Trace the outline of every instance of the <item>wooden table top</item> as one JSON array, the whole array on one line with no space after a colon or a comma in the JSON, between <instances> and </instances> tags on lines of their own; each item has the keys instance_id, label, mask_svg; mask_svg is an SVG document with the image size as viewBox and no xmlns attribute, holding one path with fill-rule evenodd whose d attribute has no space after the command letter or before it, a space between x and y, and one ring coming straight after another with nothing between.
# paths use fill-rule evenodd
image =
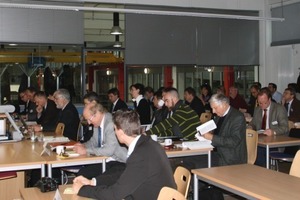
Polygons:
<instances>
[{"instance_id":1,"label":"wooden table top","mask_svg":"<svg viewBox=\"0 0 300 200\"><path fill-rule=\"evenodd\" d=\"M282 147L291 145L295 145L299 144L300 146L300 138L295 138L284 135L275 136L271 136L259 135L258 140L258 145L261 146L266 146L266 145L278 147Z\"/></svg>"},{"instance_id":2,"label":"wooden table top","mask_svg":"<svg viewBox=\"0 0 300 200\"><path fill-rule=\"evenodd\" d=\"M247 164L242 165L236 165L220 167L216 167L203 169L196 169L192 170L192 173L196 174L199 179L229 191L247 198L254 199L290 199L300 199L300 192L299 188L300 182L300 178L295 177L287 174L271 170L261 167L253 165Z\"/></svg>"},{"instance_id":3,"label":"wooden table top","mask_svg":"<svg viewBox=\"0 0 300 200\"><path fill-rule=\"evenodd\" d=\"M22 188L20 191L21 195L24 200L53 200L56 191L46 192L47 193L42 193L39 188L35 187L31 187L33 188ZM87 200L90 198L81 197L75 194L64 194L64 190L67 188L71 188L73 186L71 185L60 185L59 187L59 191L61 196L63 200Z\"/></svg>"}]
</instances>

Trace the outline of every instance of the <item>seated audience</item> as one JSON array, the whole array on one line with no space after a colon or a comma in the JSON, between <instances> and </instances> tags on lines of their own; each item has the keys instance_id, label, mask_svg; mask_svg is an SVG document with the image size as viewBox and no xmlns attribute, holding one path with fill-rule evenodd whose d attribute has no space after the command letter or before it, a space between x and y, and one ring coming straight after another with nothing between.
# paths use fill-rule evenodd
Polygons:
<instances>
[{"instance_id":1,"label":"seated audience","mask_svg":"<svg viewBox=\"0 0 300 200\"><path fill-rule=\"evenodd\" d=\"M27 89L26 87L25 93L30 101L28 104L27 111L27 120L30 121L36 121L37 119L37 113L36 109L37 107L34 101L34 96L36 92L36 89L33 87L28 87Z\"/></svg>"},{"instance_id":2,"label":"seated audience","mask_svg":"<svg viewBox=\"0 0 300 200\"><path fill-rule=\"evenodd\" d=\"M216 94L211 97L210 101L211 107L213 111L217 116L215 120L217 127L212 133L207 133L203 135L204 138L212 141L212 145L217 149L217 153L219 160L219 166L239 164L247 163L247 158L246 135L246 124L245 119L243 114L236 109L230 106L228 97L222 94Z\"/></svg>"},{"instance_id":3,"label":"seated audience","mask_svg":"<svg viewBox=\"0 0 300 200\"><path fill-rule=\"evenodd\" d=\"M151 114L151 109L147 100L143 97L144 93L144 85L140 84L141 83L137 83L130 86L130 93L132 97L132 101L134 102L134 108L138 113L140 117L140 120L142 125L146 124L150 124Z\"/></svg>"},{"instance_id":4,"label":"seated audience","mask_svg":"<svg viewBox=\"0 0 300 200\"><path fill-rule=\"evenodd\" d=\"M272 99L276 101L274 102L281 103L282 98L282 94L281 93L277 91L277 85L274 83L269 83L268 86L269 90L270 90L272 95Z\"/></svg>"},{"instance_id":5,"label":"seated audience","mask_svg":"<svg viewBox=\"0 0 300 200\"><path fill-rule=\"evenodd\" d=\"M288 119L291 121L296 122L300 122L300 102L296 97L296 91L292 88L286 88L283 94L282 103L286 109L287 111Z\"/></svg>"},{"instance_id":6,"label":"seated audience","mask_svg":"<svg viewBox=\"0 0 300 200\"><path fill-rule=\"evenodd\" d=\"M116 135L120 143L126 144L128 147L128 158L126 162L126 167L124 171L121 175L114 175L115 177L119 176L118 180L112 181L112 174L106 172L98 177L91 180L89 180L81 176L74 179L73 189L75 193L81 196L97 199L114 199L118 200L123 199L139 199L150 200L157 199L159 193L162 187L166 186L176 188L176 184L173 175L168 159L165 152L158 143L154 141L149 137L140 134L140 125L139 115L134 111L123 111L119 110L114 114L113 118Z\"/></svg>"},{"instance_id":7,"label":"seated audience","mask_svg":"<svg viewBox=\"0 0 300 200\"><path fill-rule=\"evenodd\" d=\"M240 95L238 91L238 87L234 85L229 88L230 106L231 106L236 109L239 110L244 113L247 111L248 106L244 98Z\"/></svg>"},{"instance_id":8,"label":"seated audience","mask_svg":"<svg viewBox=\"0 0 300 200\"><path fill-rule=\"evenodd\" d=\"M180 100L177 90L174 88L165 89L165 93L163 97L166 107L168 107L170 117L166 119L154 126L148 131L145 133L150 134L154 134L160 136L176 136L185 138L191 140L195 138L196 131L196 127L200 125L199 117L196 112L189 107L189 106L184 104L182 100Z\"/></svg>"},{"instance_id":9,"label":"seated audience","mask_svg":"<svg viewBox=\"0 0 300 200\"><path fill-rule=\"evenodd\" d=\"M196 96L196 92L195 91L192 87L189 87L184 90L184 94L185 104L190 106L198 115L200 117L201 114L205 112L205 108L200 99Z\"/></svg>"},{"instance_id":10,"label":"seated audience","mask_svg":"<svg viewBox=\"0 0 300 200\"><path fill-rule=\"evenodd\" d=\"M288 133L288 123L287 112L283 106L272 101L272 95L270 90L266 87L260 90L257 98L259 106L255 108L252 120L249 124L249 127L251 127L255 130L264 130L263 134L267 136L283 135ZM266 162L265 153L265 148L258 147L257 152L257 157L256 164L265 167Z\"/></svg>"},{"instance_id":11,"label":"seated audience","mask_svg":"<svg viewBox=\"0 0 300 200\"><path fill-rule=\"evenodd\" d=\"M107 92L108 96L108 98L112 104L111 105L110 109L110 113L113 113L117 111L117 110L124 109L128 109L128 107L126 103L121 99L120 99L119 95L120 96L119 90L117 88L113 88L111 89Z\"/></svg>"},{"instance_id":12,"label":"seated audience","mask_svg":"<svg viewBox=\"0 0 300 200\"><path fill-rule=\"evenodd\" d=\"M34 100L36 104L37 118L37 124L39 125L35 125L33 126L35 131L54 131L56 127L58 118L59 111L56 107L55 102L47 98L45 92L41 91L37 92L36 92L34 96Z\"/></svg>"},{"instance_id":13,"label":"seated audience","mask_svg":"<svg viewBox=\"0 0 300 200\"><path fill-rule=\"evenodd\" d=\"M247 112L252 116L253 116L254 110L258 105L257 98L258 93L260 89L259 86L255 85L253 85L250 87L250 91L251 95L248 103L248 107Z\"/></svg>"},{"instance_id":14,"label":"seated audience","mask_svg":"<svg viewBox=\"0 0 300 200\"><path fill-rule=\"evenodd\" d=\"M152 126L154 126L162 121L167 118L168 113L168 109L164 104L164 102L162 98L162 91L158 91L154 93L153 102L155 108L156 108L153 114L152 121Z\"/></svg>"},{"instance_id":15,"label":"seated audience","mask_svg":"<svg viewBox=\"0 0 300 200\"><path fill-rule=\"evenodd\" d=\"M83 102L85 106L86 105L92 102L96 103L100 103L99 95L95 92L91 91L87 93L86 93L83 98Z\"/></svg>"},{"instance_id":16,"label":"seated audience","mask_svg":"<svg viewBox=\"0 0 300 200\"><path fill-rule=\"evenodd\" d=\"M210 110L211 112L211 110L209 102L210 97L211 99L212 91L210 85L206 84L202 84L204 85L201 85L200 90L200 94L199 98L202 102L206 110Z\"/></svg>"},{"instance_id":17,"label":"seated audience","mask_svg":"<svg viewBox=\"0 0 300 200\"><path fill-rule=\"evenodd\" d=\"M296 97L299 101L300 99L300 89L297 84L298 83L289 83L287 87L289 88L293 88L296 92Z\"/></svg>"},{"instance_id":18,"label":"seated audience","mask_svg":"<svg viewBox=\"0 0 300 200\"><path fill-rule=\"evenodd\" d=\"M79 123L80 121L78 112L76 108L72 103L70 100L70 94L68 90L64 89L59 89L53 94L55 101L57 109L61 109L59 114L58 123L63 123L65 126L63 135L71 140L76 141L78 140L78 133Z\"/></svg>"},{"instance_id":19,"label":"seated audience","mask_svg":"<svg viewBox=\"0 0 300 200\"><path fill-rule=\"evenodd\" d=\"M88 123L94 125L94 131L91 139L84 143L77 143L74 147L74 151L82 155L90 155L105 156L109 157L106 161L106 169L113 168L120 170L124 169L127 156L127 150L125 147L121 147L114 133L114 128L112 120L112 115L106 111L102 105L98 103L90 103L84 107L83 114ZM95 164L93 165L86 165L85 167L81 168L78 174L90 179L97 176L102 173L102 164Z\"/></svg>"},{"instance_id":20,"label":"seated audience","mask_svg":"<svg viewBox=\"0 0 300 200\"><path fill-rule=\"evenodd\" d=\"M144 96L145 98L148 102L150 106L152 113L155 109L155 108L153 104L154 93L154 89L152 87L148 86L146 87L145 88L145 92Z\"/></svg>"}]
</instances>

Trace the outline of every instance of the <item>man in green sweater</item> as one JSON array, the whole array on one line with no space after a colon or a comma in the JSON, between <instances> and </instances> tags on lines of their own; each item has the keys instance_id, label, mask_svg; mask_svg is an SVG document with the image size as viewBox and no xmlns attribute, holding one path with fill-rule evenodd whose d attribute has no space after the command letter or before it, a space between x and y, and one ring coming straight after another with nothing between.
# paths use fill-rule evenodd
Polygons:
<instances>
[{"instance_id":1,"label":"man in green sweater","mask_svg":"<svg viewBox=\"0 0 300 200\"><path fill-rule=\"evenodd\" d=\"M194 140L196 132L196 127L200 125L200 121L198 116L196 112L187 105L184 104L182 100L180 100L177 90L174 88L166 88L164 92L165 93L163 97L164 103L165 101L165 106L169 108L169 113L168 118L159 123L146 132L148 135L153 134L160 136L158 137L172 136L176 136L188 139L189 140Z\"/></svg>"}]
</instances>

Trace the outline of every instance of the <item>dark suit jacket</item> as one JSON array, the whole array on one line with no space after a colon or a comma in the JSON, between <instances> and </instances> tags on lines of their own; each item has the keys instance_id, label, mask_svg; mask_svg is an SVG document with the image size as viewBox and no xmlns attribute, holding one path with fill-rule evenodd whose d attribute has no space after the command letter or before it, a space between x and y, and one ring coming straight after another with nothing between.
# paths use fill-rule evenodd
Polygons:
<instances>
[{"instance_id":1,"label":"dark suit jacket","mask_svg":"<svg viewBox=\"0 0 300 200\"><path fill-rule=\"evenodd\" d=\"M123 199L152 200L157 199L160 189L165 186L176 188L176 187L169 161L163 148L156 142L155 142L148 136L141 135L132 153L127 160L126 165L126 169L116 183L110 187L101 185L95 187L91 186L83 186L80 190L78 195L103 200L119 200Z\"/></svg>"},{"instance_id":2,"label":"dark suit jacket","mask_svg":"<svg viewBox=\"0 0 300 200\"><path fill-rule=\"evenodd\" d=\"M37 118L37 123L42 125L41 126L43 127L43 131L54 131L56 127L58 118L59 109L56 108L56 106L55 102L49 99L47 101L47 105L46 109L43 110L40 118L38 120Z\"/></svg>"},{"instance_id":3,"label":"dark suit jacket","mask_svg":"<svg viewBox=\"0 0 300 200\"><path fill-rule=\"evenodd\" d=\"M30 101L29 101L27 105L25 103L25 114L27 114L28 121L35 121L37 120L37 116L36 105L34 102Z\"/></svg>"},{"instance_id":4,"label":"dark suit jacket","mask_svg":"<svg viewBox=\"0 0 300 200\"><path fill-rule=\"evenodd\" d=\"M141 124L150 124L151 122L150 123L151 115L151 109L149 104L147 100L143 98L143 99L140 100L138 105L137 108L135 108L138 113L140 117L140 120Z\"/></svg>"},{"instance_id":5,"label":"dark suit jacket","mask_svg":"<svg viewBox=\"0 0 300 200\"><path fill-rule=\"evenodd\" d=\"M78 112L75 106L70 102L69 102L63 110L60 110L58 122L64 123L65 125L64 131L63 135L71 140L77 141L77 136L79 124L80 121Z\"/></svg>"},{"instance_id":6,"label":"dark suit jacket","mask_svg":"<svg viewBox=\"0 0 300 200\"><path fill-rule=\"evenodd\" d=\"M247 163L247 159L246 136L246 124L244 116L241 112L231 107L225 118L220 128L218 135L213 135L212 146L217 147L217 151L219 156L219 166L238 164L242 164ZM219 118L220 117L216 117L215 121L218 122Z\"/></svg>"},{"instance_id":7,"label":"dark suit jacket","mask_svg":"<svg viewBox=\"0 0 300 200\"><path fill-rule=\"evenodd\" d=\"M205 108L201 100L196 96L195 96L191 102L192 103L184 102L188 105L197 113L200 118L201 113L204 113L205 112Z\"/></svg>"},{"instance_id":8,"label":"dark suit jacket","mask_svg":"<svg viewBox=\"0 0 300 200\"><path fill-rule=\"evenodd\" d=\"M290 120L294 122L300 122L300 101L298 99L294 98L293 102L291 104L290 110L290 114L288 118Z\"/></svg>"},{"instance_id":9,"label":"dark suit jacket","mask_svg":"<svg viewBox=\"0 0 300 200\"><path fill-rule=\"evenodd\" d=\"M272 101L270 106L269 115L269 128L276 132L278 134L276 135L281 135L289 133L288 132L288 121L287 112L285 108L280 104L276 103ZM255 130L260 130L261 128L263 115L262 117L263 110L259 107L256 107L254 111L253 117L251 122L248 124Z\"/></svg>"},{"instance_id":10,"label":"dark suit jacket","mask_svg":"<svg viewBox=\"0 0 300 200\"><path fill-rule=\"evenodd\" d=\"M117 101L116 105L113 107L113 104L111 105L110 112L113 113L117 111L118 110L124 109L128 109L128 107L126 103L122 100L119 98Z\"/></svg>"}]
</instances>

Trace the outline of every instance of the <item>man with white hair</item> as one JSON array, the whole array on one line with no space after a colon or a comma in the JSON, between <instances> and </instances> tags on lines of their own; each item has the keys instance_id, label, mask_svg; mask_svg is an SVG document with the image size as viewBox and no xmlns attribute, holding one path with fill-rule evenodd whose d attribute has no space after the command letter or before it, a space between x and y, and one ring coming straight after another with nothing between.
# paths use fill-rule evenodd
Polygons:
<instances>
[{"instance_id":1,"label":"man with white hair","mask_svg":"<svg viewBox=\"0 0 300 200\"><path fill-rule=\"evenodd\" d=\"M59 114L58 123L63 123L65 126L63 135L71 140L77 141L78 140L77 136L79 124L80 121L78 112L76 108L70 101L70 94L68 90L64 89L58 89L54 94L54 100L56 104L56 107L61 110Z\"/></svg>"},{"instance_id":2,"label":"man with white hair","mask_svg":"<svg viewBox=\"0 0 300 200\"><path fill-rule=\"evenodd\" d=\"M203 135L203 137L207 139L212 141L212 145L217 148L217 152L219 160L218 165L222 166L226 165L230 165L247 163L246 133L246 124L245 119L243 114L236 109L230 106L228 97L222 94L215 94L210 98L210 103L212 110L217 116L215 120L217 127L212 133L210 132Z\"/></svg>"}]
</instances>

